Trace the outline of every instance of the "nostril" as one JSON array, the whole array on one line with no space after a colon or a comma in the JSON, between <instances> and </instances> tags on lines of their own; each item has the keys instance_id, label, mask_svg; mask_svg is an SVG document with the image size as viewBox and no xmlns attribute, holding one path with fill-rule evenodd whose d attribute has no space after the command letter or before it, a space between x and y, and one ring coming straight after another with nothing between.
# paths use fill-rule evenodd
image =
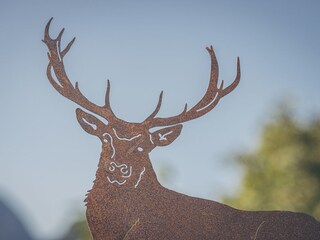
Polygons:
<instances>
[{"instance_id":1,"label":"nostril","mask_svg":"<svg viewBox=\"0 0 320 240\"><path fill-rule=\"evenodd\" d=\"M142 147L138 147L137 149L140 153L141 151L142 153L143 149Z\"/></svg>"}]
</instances>

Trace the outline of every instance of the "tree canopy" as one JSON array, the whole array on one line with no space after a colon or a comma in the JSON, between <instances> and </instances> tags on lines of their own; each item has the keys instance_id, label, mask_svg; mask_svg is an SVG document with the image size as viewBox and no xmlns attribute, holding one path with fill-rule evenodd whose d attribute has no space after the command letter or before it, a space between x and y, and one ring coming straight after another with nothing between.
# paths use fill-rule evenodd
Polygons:
<instances>
[{"instance_id":1,"label":"tree canopy","mask_svg":"<svg viewBox=\"0 0 320 240\"><path fill-rule=\"evenodd\" d=\"M90 240L92 239L91 234L88 227L87 222L85 218L84 214L80 214L70 227L68 231L60 240Z\"/></svg>"},{"instance_id":2,"label":"tree canopy","mask_svg":"<svg viewBox=\"0 0 320 240\"><path fill-rule=\"evenodd\" d=\"M237 208L247 210L285 210L303 212L311 215L320 220L320 118L315 118L311 120L303 122L297 121L291 111L287 108L283 108L276 113L274 118L263 126L259 142L257 146L253 151L242 153L236 156L235 160L242 166L244 173L241 189L237 195L224 199L225 203Z\"/></svg>"}]
</instances>

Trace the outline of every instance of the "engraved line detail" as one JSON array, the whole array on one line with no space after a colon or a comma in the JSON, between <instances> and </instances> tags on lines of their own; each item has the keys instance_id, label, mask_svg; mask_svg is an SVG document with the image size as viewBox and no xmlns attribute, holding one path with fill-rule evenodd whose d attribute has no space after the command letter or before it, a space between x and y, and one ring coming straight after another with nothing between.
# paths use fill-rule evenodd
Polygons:
<instances>
[{"instance_id":1,"label":"engraved line detail","mask_svg":"<svg viewBox=\"0 0 320 240\"><path fill-rule=\"evenodd\" d=\"M119 137L115 129L113 128L112 128L116 136L119 140L132 141L132 140L141 136L141 134L139 134L130 138L125 138Z\"/></svg>"},{"instance_id":2,"label":"engraved line detail","mask_svg":"<svg viewBox=\"0 0 320 240\"><path fill-rule=\"evenodd\" d=\"M144 167L142 172L141 172L138 180L134 187L134 188L138 188L137 187L139 184L141 180L142 176L143 175L145 171L145 167Z\"/></svg>"},{"instance_id":3,"label":"engraved line detail","mask_svg":"<svg viewBox=\"0 0 320 240\"><path fill-rule=\"evenodd\" d=\"M110 137L110 141L112 149L113 149L113 153L111 157L112 158L114 158L115 153L115 149L113 144L113 140L112 136L108 133L105 133L102 135L103 137L107 135ZM104 143L105 142L108 140L104 139Z\"/></svg>"},{"instance_id":4,"label":"engraved line detail","mask_svg":"<svg viewBox=\"0 0 320 240\"><path fill-rule=\"evenodd\" d=\"M153 135L149 134L150 141L154 146L153 138L152 140L152 136Z\"/></svg>"},{"instance_id":5,"label":"engraved line detail","mask_svg":"<svg viewBox=\"0 0 320 240\"><path fill-rule=\"evenodd\" d=\"M121 177L126 178L127 178L131 177L132 173L132 166L130 166L129 175L124 175ZM125 173L124 173L121 171L123 174L126 174L128 171Z\"/></svg>"},{"instance_id":6,"label":"engraved line detail","mask_svg":"<svg viewBox=\"0 0 320 240\"><path fill-rule=\"evenodd\" d=\"M174 132L172 131L171 131L167 133L162 135L161 133L157 134L159 135L159 139L160 141L165 140L167 140L166 136L171 134L172 133Z\"/></svg>"},{"instance_id":7,"label":"engraved line detail","mask_svg":"<svg viewBox=\"0 0 320 240\"><path fill-rule=\"evenodd\" d=\"M114 183L116 183L120 185L124 184L126 181L125 179L123 182L120 182L116 180L109 180L111 179L107 176L108 181L113 184Z\"/></svg>"},{"instance_id":8,"label":"engraved line detail","mask_svg":"<svg viewBox=\"0 0 320 240\"><path fill-rule=\"evenodd\" d=\"M210 102L205 106L201 108L196 110L196 112L199 112L205 109L211 105L211 103L215 101L218 94L217 92L216 94L212 101Z\"/></svg>"}]
</instances>

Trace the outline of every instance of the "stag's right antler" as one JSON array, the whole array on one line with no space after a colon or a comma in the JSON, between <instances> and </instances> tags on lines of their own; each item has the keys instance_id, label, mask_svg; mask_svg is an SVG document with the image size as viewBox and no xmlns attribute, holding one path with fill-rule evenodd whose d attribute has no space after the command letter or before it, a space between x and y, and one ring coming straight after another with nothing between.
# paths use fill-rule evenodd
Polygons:
<instances>
[{"instance_id":1,"label":"stag's right antler","mask_svg":"<svg viewBox=\"0 0 320 240\"><path fill-rule=\"evenodd\" d=\"M227 87L223 89L224 80L221 81L220 87L218 87L218 78L219 72L218 63L212 46L206 48L210 55L211 59L211 67L210 80L209 85L205 94L201 100L193 107L189 110L187 110L187 104L186 104L183 112L175 116L164 118L160 118L156 116L160 109L161 105L163 92L161 92L158 103L154 111L143 123L151 128L156 127L174 125L194 119L200 117L204 115L213 109L218 103L221 98L228 94L235 89L239 82L241 74L240 69L240 61L237 57L237 74L235 80Z\"/></svg>"},{"instance_id":2,"label":"stag's right antler","mask_svg":"<svg viewBox=\"0 0 320 240\"><path fill-rule=\"evenodd\" d=\"M63 59L66 54L70 49L76 38L73 38L65 48L64 50L61 50L61 40L64 30L62 29L56 39L52 39L49 34L50 24L53 18L51 18L47 24L45 29L43 42L47 45L49 51L48 53L49 63L47 69L47 75L49 80L52 85L60 94L69 99L73 101L84 108L110 121L115 122L123 122L123 120L117 118L111 109L109 97L110 93L110 83L108 79L108 81L106 93L105 98L105 106L99 106L89 101L80 91L78 86L78 82L73 86L68 77L64 66ZM52 73L52 68L58 81L58 82L53 78Z\"/></svg>"}]
</instances>

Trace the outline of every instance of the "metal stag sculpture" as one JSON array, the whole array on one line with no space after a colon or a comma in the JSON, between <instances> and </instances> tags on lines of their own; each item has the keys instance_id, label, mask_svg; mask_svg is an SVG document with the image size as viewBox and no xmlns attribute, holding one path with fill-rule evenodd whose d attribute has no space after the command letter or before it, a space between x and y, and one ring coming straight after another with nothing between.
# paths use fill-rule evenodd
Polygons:
<instances>
[{"instance_id":1,"label":"metal stag sculpture","mask_svg":"<svg viewBox=\"0 0 320 240\"><path fill-rule=\"evenodd\" d=\"M160 185L150 162L149 154L155 147L170 145L179 135L182 128L182 123L203 116L214 108L223 97L235 89L240 80L240 63L238 58L237 65L237 74L235 79L229 86L224 88L223 80L218 87L218 65L213 48L207 48L211 58L211 72L209 86L203 98L189 110L186 105L183 111L178 115L166 118L157 117L162 101L162 91L155 109L142 123L130 123L116 117L111 108L109 99L110 87L109 80L106 92L104 106L99 106L89 100L80 92L77 81L74 86L70 81L65 70L63 59L74 43L75 37L62 51L61 46L61 40L64 28L54 40L49 36L49 29L52 18L46 26L43 41L47 46L49 50L48 54L49 62L47 69L47 75L51 84L60 94L76 103L89 113L77 108L76 113L78 121L85 131L98 137L102 144L102 151L93 186L87 195L86 202L87 209L86 213L88 224L94 240L118 239L185 239L247 239L273 239L320 239L320 224L313 218L305 214L280 211L255 212L238 210L217 202L187 196L167 189ZM102 123L94 114L107 120L108 124ZM154 133L149 130L155 127L163 127ZM52 74L52 69L56 77L56 81Z\"/></svg>"}]
</instances>

